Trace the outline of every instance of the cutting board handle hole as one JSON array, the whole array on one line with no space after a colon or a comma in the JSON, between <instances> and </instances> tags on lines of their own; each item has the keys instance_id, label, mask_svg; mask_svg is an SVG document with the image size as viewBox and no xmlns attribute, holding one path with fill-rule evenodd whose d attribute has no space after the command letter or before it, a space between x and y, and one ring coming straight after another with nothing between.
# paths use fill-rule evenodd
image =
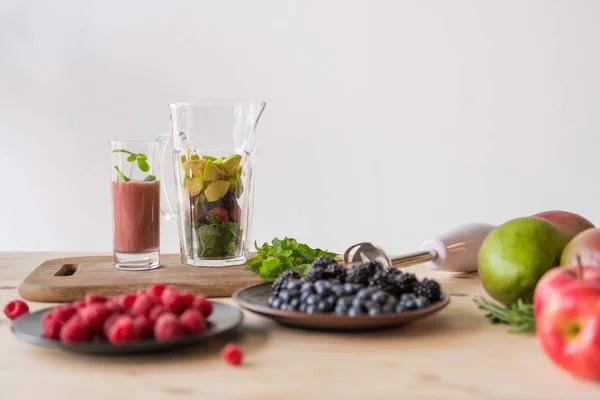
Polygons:
<instances>
[{"instance_id":1,"label":"cutting board handle hole","mask_svg":"<svg viewBox=\"0 0 600 400\"><path fill-rule=\"evenodd\" d=\"M59 270L53 275L58 276L72 276L77 270L79 266L79 264L63 264Z\"/></svg>"}]
</instances>

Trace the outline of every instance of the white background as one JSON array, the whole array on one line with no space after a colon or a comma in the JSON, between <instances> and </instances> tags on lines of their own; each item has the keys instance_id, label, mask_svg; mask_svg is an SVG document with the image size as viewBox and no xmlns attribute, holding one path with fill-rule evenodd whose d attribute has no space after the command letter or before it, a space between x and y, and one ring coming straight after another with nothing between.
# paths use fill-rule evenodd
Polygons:
<instances>
[{"instance_id":1,"label":"white background","mask_svg":"<svg viewBox=\"0 0 600 400\"><path fill-rule=\"evenodd\" d=\"M600 225L599 157L600 133L600 1L571 0L557 1L390 1L261 0L245 1L66 1L0 0L0 245L0 250L111 251L109 139L150 139L169 129L167 103L212 98L250 97L266 100L267 106L257 132L260 137L253 237L261 242L288 235L311 245L342 251L348 245L364 239L379 243L392 253L417 250L424 239L460 223L474 220L496 224L520 216L555 208L577 212ZM178 240L174 223L163 223L162 252L178 252Z\"/></svg>"}]
</instances>

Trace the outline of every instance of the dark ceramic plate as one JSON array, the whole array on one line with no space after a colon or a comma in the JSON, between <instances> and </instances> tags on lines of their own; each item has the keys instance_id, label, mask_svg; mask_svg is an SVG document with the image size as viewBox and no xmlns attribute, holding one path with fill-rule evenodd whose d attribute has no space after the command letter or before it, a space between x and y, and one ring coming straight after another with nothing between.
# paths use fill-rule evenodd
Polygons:
<instances>
[{"instance_id":1,"label":"dark ceramic plate","mask_svg":"<svg viewBox=\"0 0 600 400\"><path fill-rule=\"evenodd\" d=\"M200 343L208 339L231 331L239 327L243 322L243 313L235 307L223 303L213 302L213 313L208 317L206 330L201 334L188 336L166 341L144 340L123 344L113 344L102 341L95 341L76 343L63 343L57 340L46 339L42 336L41 317L49 308L25 315L15 320L12 325L12 331L21 340L38 345L49 347L54 347L78 353L99 354L121 354L146 353L167 350Z\"/></svg>"},{"instance_id":2,"label":"dark ceramic plate","mask_svg":"<svg viewBox=\"0 0 600 400\"><path fill-rule=\"evenodd\" d=\"M374 317L368 316L360 316L354 317L337 315L332 313L309 314L301 312L283 311L268 307L267 301L272 292L269 282L242 288L233 294L233 300L241 307L257 314L268 317L283 325L302 328L322 330L355 331L384 329L398 327L434 314L449 304L449 296L443 294L443 299L425 308L399 313L386 314Z\"/></svg>"}]
</instances>

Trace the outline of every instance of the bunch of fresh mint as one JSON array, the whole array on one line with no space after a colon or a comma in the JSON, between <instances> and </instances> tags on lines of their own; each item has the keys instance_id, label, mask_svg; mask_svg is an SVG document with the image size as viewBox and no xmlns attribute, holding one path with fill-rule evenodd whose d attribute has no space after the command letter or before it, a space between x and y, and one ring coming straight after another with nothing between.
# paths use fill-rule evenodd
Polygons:
<instances>
[{"instance_id":1,"label":"bunch of fresh mint","mask_svg":"<svg viewBox=\"0 0 600 400\"><path fill-rule=\"evenodd\" d=\"M255 245L258 255L247 260L246 265L254 272L258 274L264 279L268 281L273 281L282 273L286 270L291 269L302 275L306 274L311 264L317 257L323 256L336 257L336 253L326 251L318 248L314 249L305 244L299 243L294 239L286 237L283 239L274 238L271 244L265 242L262 246Z\"/></svg>"}]
</instances>

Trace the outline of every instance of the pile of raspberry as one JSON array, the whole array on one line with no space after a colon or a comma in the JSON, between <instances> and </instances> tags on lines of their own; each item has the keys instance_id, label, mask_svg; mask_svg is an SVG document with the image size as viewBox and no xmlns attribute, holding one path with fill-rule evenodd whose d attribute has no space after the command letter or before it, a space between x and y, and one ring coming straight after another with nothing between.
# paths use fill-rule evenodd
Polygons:
<instances>
[{"instance_id":1,"label":"pile of raspberry","mask_svg":"<svg viewBox=\"0 0 600 400\"><path fill-rule=\"evenodd\" d=\"M180 291L175 287L155 284L136 293L128 293L112 297L107 297L94 293L87 293L85 299L54 307L43 315L41 321L44 337L68 343L87 341L107 341L114 344L132 342L145 339L163 341L201 333L206 329L206 319L212 314L213 304L202 295L194 295L188 292Z\"/></svg>"}]
</instances>

